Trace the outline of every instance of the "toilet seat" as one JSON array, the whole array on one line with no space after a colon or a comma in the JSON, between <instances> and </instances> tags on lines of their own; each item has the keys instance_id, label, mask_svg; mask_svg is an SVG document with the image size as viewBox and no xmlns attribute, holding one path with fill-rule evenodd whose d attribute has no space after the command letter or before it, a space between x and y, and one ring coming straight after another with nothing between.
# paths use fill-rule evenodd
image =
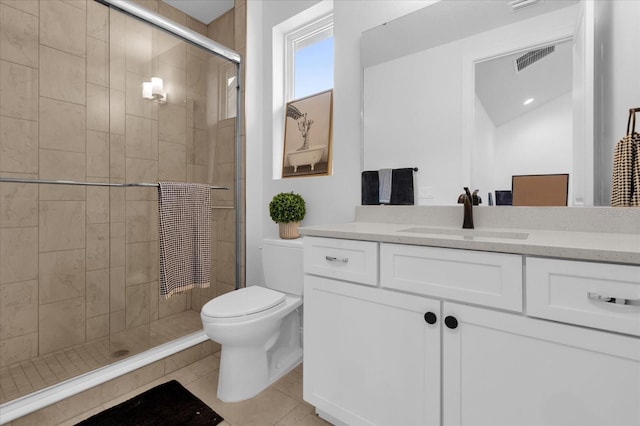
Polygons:
<instances>
[{"instance_id":1,"label":"toilet seat","mask_svg":"<svg viewBox=\"0 0 640 426\"><path fill-rule=\"evenodd\" d=\"M260 286L250 286L245 288L239 289L225 294L215 298L204 305L201 312L202 315L211 318L221 318L219 319L239 317L250 315L265 311L285 302L285 294Z\"/></svg>"}]
</instances>

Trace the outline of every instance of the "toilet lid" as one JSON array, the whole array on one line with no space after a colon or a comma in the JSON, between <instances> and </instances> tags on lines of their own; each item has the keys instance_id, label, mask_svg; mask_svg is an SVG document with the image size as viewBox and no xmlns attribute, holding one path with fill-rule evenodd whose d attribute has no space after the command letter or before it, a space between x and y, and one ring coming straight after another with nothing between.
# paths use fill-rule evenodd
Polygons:
<instances>
[{"instance_id":1,"label":"toilet lid","mask_svg":"<svg viewBox=\"0 0 640 426\"><path fill-rule=\"evenodd\" d=\"M208 317L215 318L223 318L236 317L255 313L266 310L281 303L285 298L284 294L264 287L256 286L251 286L230 292L215 298L207 303L202 309L202 314Z\"/></svg>"}]
</instances>

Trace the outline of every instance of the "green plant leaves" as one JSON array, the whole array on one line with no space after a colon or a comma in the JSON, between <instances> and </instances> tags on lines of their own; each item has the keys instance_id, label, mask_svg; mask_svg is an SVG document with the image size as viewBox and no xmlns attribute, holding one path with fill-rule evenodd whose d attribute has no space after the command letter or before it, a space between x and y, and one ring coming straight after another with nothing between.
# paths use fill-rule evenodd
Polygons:
<instances>
[{"instance_id":1,"label":"green plant leaves","mask_svg":"<svg viewBox=\"0 0 640 426\"><path fill-rule=\"evenodd\" d=\"M288 193L280 193L274 196L269 205L269 212L272 220L277 223L284 223L297 222L302 220L306 213L306 207L304 199L298 194L292 192Z\"/></svg>"}]
</instances>

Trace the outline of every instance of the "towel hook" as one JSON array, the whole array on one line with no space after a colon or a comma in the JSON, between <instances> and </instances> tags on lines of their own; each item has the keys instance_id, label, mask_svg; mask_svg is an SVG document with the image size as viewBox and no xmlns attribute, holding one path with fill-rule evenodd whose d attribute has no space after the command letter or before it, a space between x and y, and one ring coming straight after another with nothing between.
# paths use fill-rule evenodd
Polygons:
<instances>
[{"instance_id":1,"label":"towel hook","mask_svg":"<svg viewBox=\"0 0 640 426\"><path fill-rule=\"evenodd\" d=\"M640 107L636 108L630 108L629 110L629 114L627 126L627 135L631 135L631 134L635 133L636 116L636 112L640 112Z\"/></svg>"}]
</instances>

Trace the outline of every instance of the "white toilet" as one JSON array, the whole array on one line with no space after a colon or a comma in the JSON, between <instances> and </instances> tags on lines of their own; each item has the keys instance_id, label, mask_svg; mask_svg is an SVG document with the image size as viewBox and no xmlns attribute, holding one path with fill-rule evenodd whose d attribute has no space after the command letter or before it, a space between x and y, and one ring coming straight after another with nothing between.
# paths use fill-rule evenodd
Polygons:
<instances>
[{"instance_id":1,"label":"white toilet","mask_svg":"<svg viewBox=\"0 0 640 426\"><path fill-rule=\"evenodd\" d=\"M266 286L255 285L233 291L215 298L202 307L201 316L205 332L209 338L221 344L221 357L217 395L223 402L236 402L251 398L297 366L302 360L301 336L303 277L303 239L288 240L274 239L263 239L262 261Z\"/></svg>"}]
</instances>

